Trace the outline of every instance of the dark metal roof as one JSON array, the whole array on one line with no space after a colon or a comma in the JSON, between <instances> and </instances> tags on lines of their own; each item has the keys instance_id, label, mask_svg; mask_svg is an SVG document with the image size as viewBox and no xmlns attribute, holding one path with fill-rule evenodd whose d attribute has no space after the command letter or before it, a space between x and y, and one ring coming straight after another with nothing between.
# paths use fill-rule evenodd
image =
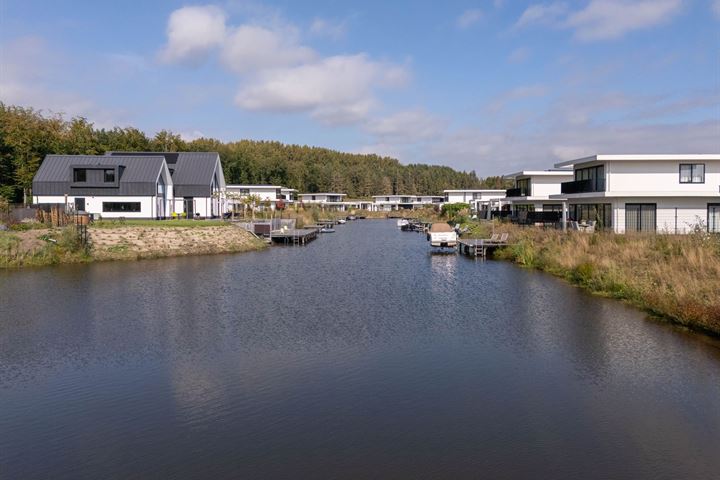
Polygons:
<instances>
[{"instance_id":1,"label":"dark metal roof","mask_svg":"<svg viewBox=\"0 0 720 480\"><path fill-rule=\"evenodd\" d=\"M156 195L156 181L165 160L163 156L138 156L134 155L120 156L71 155L47 155L38 170L33 180L33 194L38 195L87 195L91 196L112 195ZM84 187L73 184L72 167L85 166L99 168L116 167L119 177L117 184L107 187L103 187L95 185Z\"/></svg>"},{"instance_id":2,"label":"dark metal roof","mask_svg":"<svg viewBox=\"0 0 720 480\"><path fill-rule=\"evenodd\" d=\"M164 156L169 168L173 170L172 177L175 197L210 197L212 193L211 186L219 156L218 152L107 152L112 156L122 155L155 156L160 155Z\"/></svg>"}]
</instances>

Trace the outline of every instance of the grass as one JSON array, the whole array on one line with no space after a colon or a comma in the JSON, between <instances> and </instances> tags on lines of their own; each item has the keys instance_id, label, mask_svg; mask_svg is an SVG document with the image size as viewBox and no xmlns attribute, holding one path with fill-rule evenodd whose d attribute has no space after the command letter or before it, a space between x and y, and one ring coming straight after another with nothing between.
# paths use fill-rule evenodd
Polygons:
<instances>
[{"instance_id":1,"label":"grass","mask_svg":"<svg viewBox=\"0 0 720 480\"><path fill-rule=\"evenodd\" d=\"M496 231L509 231L512 245L497 252L496 258L507 259L523 266L542 270L561 277L594 293L627 301L657 316L687 327L720 336L720 236L699 232L688 235L618 235L610 233L589 234L530 228L521 228L502 225Z\"/></svg>"},{"instance_id":2,"label":"grass","mask_svg":"<svg viewBox=\"0 0 720 480\"><path fill-rule=\"evenodd\" d=\"M224 226L230 226L230 223L220 220L189 220L185 219L171 220L137 220L132 219L128 220L98 220L93 222L89 228L115 228L127 226L161 227L176 228L180 227L187 228L198 228Z\"/></svg>"},{"instance_id":3,"label":"grass","mask_svg":"<svg viewBox=\"0 0 720 480\"><path fill-rule=\"evenodd\" d=\"M0 267L11 268L17 267L50 265L62 263L72 263L85 262L90 260L89 250L81 244L76 234L74 226L51 230L37 238L45 240L41 247L28 250L22 249L22 242L19 236L0 231ZM47 241L49 239L55 242Z\"/></svg>"}]
</instances>

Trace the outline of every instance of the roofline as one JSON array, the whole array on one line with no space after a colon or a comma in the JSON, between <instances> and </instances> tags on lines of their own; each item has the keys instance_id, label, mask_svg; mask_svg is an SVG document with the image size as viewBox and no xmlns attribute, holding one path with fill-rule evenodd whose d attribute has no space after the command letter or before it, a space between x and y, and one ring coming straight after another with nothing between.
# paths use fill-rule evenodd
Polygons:
<instances>
[{"instance_id":1,"label":"roofline","mask_svg":"<svg viewBox=\"0 0 720 480\"><path fill-rule=\"evenodd\" d=\"M285 189L285 187L274 185L255 185L233 184L226 184L226 188L231 188L229 187L238 188L266 188L281 189Z\"/></svg>"},{"instance_id":2,"label":"roofline","mask_svg":"<svg viewBox=\"0 0 720 480\"><path fill-rule=\"evenodd\" d=\"M573 175L573 170L570 168L562 168L562 169L540 170L542 171L529 170L525 170L504 175L503 177L508 178L513 178L521 176L536 176Z\"/></svg>"},{"instance_id":3,"label":"roofline","mask_svg":"<svg viewBox=\"0 0 720 480\"><path fill-rule=\"evenodd\" d=\"M302 193L298 195L327 195L342 196L346 196L348 195L343 193L323 192L320 192L316 193Z\"/></svg>"},{"instance_id":4,"label":"roofline","mask_svg":"<svg viewBox=\"0 0 720 480\"><path fill-rule=\"evenodd\" d=\"M561 162L554 164L554 167L559 168L599 161L671 161L694 160L703 160L705 161L720 160L720 154L714 153L712 154L599 154Z\"/></svg>"},{"instance_id":5,"label":"roofline","mask_svg":"<svg viewBox=\"0 0 720 480\"><path fill-rule=\"evenodd\" d=\"M505 190L503 189L467 189L465 190L443 190L444 193L457 193L461 192L480 193L490 193L503 192L504 194Z\"/></svg>"}]
</instances>

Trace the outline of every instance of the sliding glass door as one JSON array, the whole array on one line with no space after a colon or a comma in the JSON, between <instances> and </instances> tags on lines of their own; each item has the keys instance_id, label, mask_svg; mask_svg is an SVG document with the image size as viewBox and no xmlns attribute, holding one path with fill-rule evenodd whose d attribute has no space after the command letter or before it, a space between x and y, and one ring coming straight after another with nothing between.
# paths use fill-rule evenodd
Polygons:
<instances>
[{"instance_id":1,"label":"sliding glass door","mask_svg":"<svg viewBox=\"0 0 720 480\"><path fill-rule=\"evenodd\" d=\"M709 204L708 205L707 224L708 228L708 232L715 233L720 233L720 203L711 204L713 203Z\"/></svg>"},{"instance_id":2,"label":"sliding glass door","mask_svg":"<svg viewBox=\"0 0 720 480\"><path fill-rule=\"evenodd\" d=\"M626 232L656 232L656 204L625 204L625 228Z\"/></svg>"}]
</instances>

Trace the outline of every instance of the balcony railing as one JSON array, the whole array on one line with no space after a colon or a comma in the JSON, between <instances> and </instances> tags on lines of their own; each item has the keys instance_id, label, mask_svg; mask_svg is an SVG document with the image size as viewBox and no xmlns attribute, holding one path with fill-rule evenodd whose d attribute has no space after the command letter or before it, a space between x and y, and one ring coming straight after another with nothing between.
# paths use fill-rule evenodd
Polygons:
<instances>
[{"instance_id":1,"label":"balcony railing","mask_svg":"<svg viewBox=\"0 0 720 480\"><path fill-rule=\"evenodd\" d=\"M528 189L526 188L512 188L506 190L506 197L521 197L528 196Z\"/></svg>"},{"instance_id":2,"label":"balcony railing","mask_svg":"<svg viewBox=\"0 0 720 480\"><path fill-rule=\"evenodd\" d=\"M586 193L595 192L601 192L605 190L604 185L604 180L595 182L594 180L590 179L582 180L561 183L561 193L566 194Z\"/></svg>"}]
</instances>

